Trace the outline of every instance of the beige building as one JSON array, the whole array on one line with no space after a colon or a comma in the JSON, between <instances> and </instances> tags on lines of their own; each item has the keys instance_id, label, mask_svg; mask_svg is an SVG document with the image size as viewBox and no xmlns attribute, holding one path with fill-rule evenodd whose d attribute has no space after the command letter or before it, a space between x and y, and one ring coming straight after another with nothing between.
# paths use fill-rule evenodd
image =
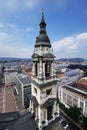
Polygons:
<instances>
[{"instance_id":1,"label":"beige building","mask_svg":"<svg viewBox=\"0 0 87 130\"><path fill-rule=\"evenodd\" d=\"M81 110L81 111L84 116L87 116L87 92L84 91L80 89L67 85L62 87L60 92L59 93L59 98L60 102L64 104L66 108L67 106L69 108L71 106L76 106L82 109Z\"/></svg>"},{"instance_id":2,"label":"beige building","mask_svg":"<svg viewBox=\"0 0 87 130\"><path fill-rule=\"evenodd\" d=\"M11 86L16 84L15 79L15 75L16 77L17 72L13 72L15 71L11 72L13 71L9 72L5 72L4 76L5 74L5 86L8 87L6 86Z\"/></svg>"},{"instance_id":3,"label":"beige building","mask_svg":"<svg viewBox=\"0 0 87 130\"><path fill-rule=\"evenodd\" d=\"M37 121L39 129L40 130L45 126L47 126L50 122L55 120L58 117L59 111L57 103L57 82L53 64L54 58L55 57L51 48L50 40L49 39L46 32L46 24L44 18L44 14L42 11L42 18L40 24L40 30L39 35L40 36L36 37L36 41L35 48L34 52L32 56L33 64L32 72L31 83L32 94L30 102L30 106L29 108L32 114L33 112L35 116L35 120Z\"/></svg>"}]
</instances>

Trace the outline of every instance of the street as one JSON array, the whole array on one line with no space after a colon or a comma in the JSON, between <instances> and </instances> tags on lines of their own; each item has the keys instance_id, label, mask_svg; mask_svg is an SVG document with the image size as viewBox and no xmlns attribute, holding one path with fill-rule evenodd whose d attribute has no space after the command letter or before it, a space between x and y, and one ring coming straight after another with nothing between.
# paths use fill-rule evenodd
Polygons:
<instances>
[{"instance_id":1,"label":"street","mask_svg":"<svg viewBox=\"0 0 87 130\"><path fill-rule=\"evenodd\" d=\"M83 130L79 125L70 118L61 110L60 111L60 116L64 118L68 123L69 125L72 129L73 130Z\"/></svg>"},{"instance_id":2,"label":"street","mask_svg":"<svg viewBox=\"0 0 87 130\"><path fill-rule=\"evenodd\" d=\"M50 130L63 130L63 128L61 124L59 123L61 122L57 122Z\"/></svg>"}]
</instances>

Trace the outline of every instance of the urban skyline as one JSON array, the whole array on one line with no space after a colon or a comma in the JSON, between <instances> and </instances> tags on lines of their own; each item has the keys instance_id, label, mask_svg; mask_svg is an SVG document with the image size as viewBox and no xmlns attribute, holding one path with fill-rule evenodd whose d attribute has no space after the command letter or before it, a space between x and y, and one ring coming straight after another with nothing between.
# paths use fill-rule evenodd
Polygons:
<instances>
[{"instance_id":1,"label":"urban skyline","mask_svg":"<svg viewBox=\"0 0 87 130\"><path fill-rule=\"evenodd\" d=\"M28 0L23 1L13 0L14 1L8 0L3 0L0 5L0 57L12 57L27 58L31 57L34 48L36 37L39 33L39 22L41 18L41 10L43 7L45 16L45 20L47 24L47 33L51 41L51 43L53 47L54 53L56 56L56 58L70 58L79 57L87 59L86 53L87 43L86 45L87 39L87 28L86 24L87 18L87 10L86 5L87 7L87 3L85 0L81 1L82 0L77 1L73 0L56 0L52 1Z\"/></svg>"}]
</instances>

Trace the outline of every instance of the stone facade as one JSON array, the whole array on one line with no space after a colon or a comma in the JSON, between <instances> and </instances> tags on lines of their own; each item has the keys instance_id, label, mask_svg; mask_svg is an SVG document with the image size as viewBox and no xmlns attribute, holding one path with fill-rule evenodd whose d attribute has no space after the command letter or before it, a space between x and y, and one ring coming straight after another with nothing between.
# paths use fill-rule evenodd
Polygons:
<instances>
[{"instance_id":1,"label":"stone facade","mask_svg":"<svg viewBox=\"0 0 87 130\"><path fill-rule=\"evenodd\" d=\"M39 35L40 36L36 37L36 41L35 48L34 52L32 56L33 64L32 72L31 83L32 94L30 102L30 106L29 108L32 114L33 113L35 116L35 120L36 120L38 124L38 128L41 130L44 126L46 126L58 116L59 112L58 106L57 103L57 82L56 78L53 64L54 58L53 51L51 47L50 41L47 35L46 30L46 24L44 18L44 14L42 11L42 18L40 24L40 30Z\"/></svg>"},{"instance_id":2,"label":"stone facade","mask_svg":"<svg viewBox=\"0 0 87 130\"><path fill-rule=\"evenodd\" d=\"M65 107L69 108L71 106L76 106L81 109L81 113L85 116L87 117L87 93L84 91L80 89L72 87L73 86L69 86L67 85L68 86L63 86L61 89L59 97L60 102L64 104L65 106Z\"/></svg>"}]
</instances>

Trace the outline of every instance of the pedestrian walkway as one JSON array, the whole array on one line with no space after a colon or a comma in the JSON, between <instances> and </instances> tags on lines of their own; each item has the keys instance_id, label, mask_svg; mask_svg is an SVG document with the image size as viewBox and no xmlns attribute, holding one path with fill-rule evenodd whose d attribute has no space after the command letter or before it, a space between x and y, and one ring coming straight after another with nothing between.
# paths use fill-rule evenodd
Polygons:
<instances>
[{"instance_id":1,"label":"pedestrian walkway","mask_svg":"<svg viewBox=\"0 0 87 130\"><path fill-rule=\"evenodd\" d=\"M16 111L16 107L15 100L12 88L11 87L11 86L7 87L5 89L5 112L11 112Z\"/></svg>"}]
</instances>

